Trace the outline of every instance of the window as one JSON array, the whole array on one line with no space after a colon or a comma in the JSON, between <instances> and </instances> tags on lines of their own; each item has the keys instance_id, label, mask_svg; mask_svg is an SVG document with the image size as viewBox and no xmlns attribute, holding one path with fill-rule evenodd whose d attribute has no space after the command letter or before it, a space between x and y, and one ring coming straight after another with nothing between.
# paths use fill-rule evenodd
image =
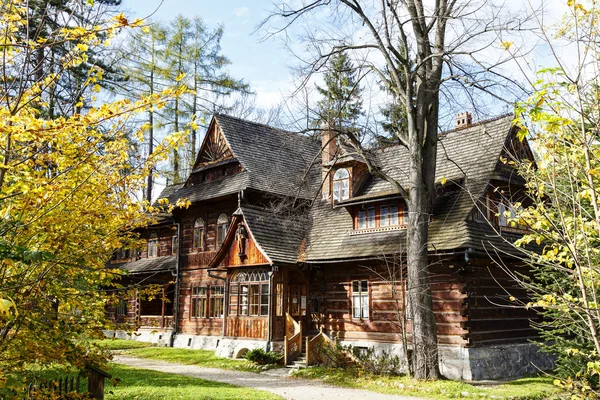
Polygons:
<instances>
[{"instance_id":1,"label":"window","mask_svg":"<svg viewBox=\"0 0 600 400\"><path fill-rule=\"evenodd\" d=\"M192 290L191 313L191 317L200 318L205 318L207 315L207 287L193 287Z\"/></svg>"},{"instance_id":2,"label":"window","mask_svg":"<svg viewBox=\"0 0 600 400\"><path fill-rule=\"evenodd\" d=\"M356 210L355 219L355 229L359 230L377 228L398 227L406 224L406 218L405 220L406 211L405 204L394 201L395 202L383 203L376 205L372 205L365 208L365 206Z\"/></svg>"},{"instance_id":3,"label":"window","mask_svg":"<svg viewBox=\"0 0 600 400\"><path fill-rule=\"evenodd\" d=\"M269 307L269 277L266 270L255 270L251 271L239 271L232 277L230 287L230 315L255 316L264 316L268 315Z\"/></svg>"},{"instance_id":4,"label":"window","mask_svg":"<svg viewBox=\"0 0 600 400\"><path fill-rule=\"evenodd\" d=\"M228 223L228 219L227 215L223 213L219 215L217 222L217 246L220 246L225 240L226 234L227 236Z\"/></svg>"},{"instance_id":5,"label":"window","mask_svg":"<svg viewBox=\"0 0 600 400\"><path fill-rule=\"evenodd\" d=\"M123 248L120 249L120 254L119 258L121 259L125 259L129 258L129 249Z\"/></svg>"},{"instance_id":6,"label":"window","mask_svg":"<svg viewBox=\"0 0 600 400\"><path fill-rule=\"evenodd\" d=\"M521 229L525 229L526 227L520 225L518 219L518 212L521 206L515 206L511 204L505 204L501 202L497 204L498 212L498 225L501 227Z\"/></svg>"},{"instance_id":7,"label":"window","mask_svg":"<svg viewBox=\"0 0 600 400\"><path fill-rule=\"evenodd\" d=\"M371 206L367 208L367 226L368 228L372 228L376 227L376 211L375 206Z\"/></svg>"},{"instance_id":8,"label":"window","mask_svg":"<svg viewBox=\"0 0 600 400\"><path fill-rule=\"evenodd\" d=\"M382 227L391 226L395 226L399 225L399 212L397 203L388 203L380 205L380 226Z\"/></svg>"},{"instance_id":9,"label":"window","mask_svg":"<svg viewBox=\"0 0 600 400\"><path fill-rule=\"evenodd\" d=\"M127 315L127 301L123 299L121 299L117 305L116 314L118 316L123 317Z\"/></svg>"},{"instance_id":10,"label":"window","mask_svg":"<svg viewBox=\"0 0 600 400\"><path fill-rule=\"evenodd\" d=\"M203 218L197 218L194 223L193 234L193 248L198 249L202 251L205 247L205 224Z\"/></svg>"},{"instance_id":11,"label":"window","mask_svg":"<svg viewBox=\"0 0 600 400\"><path fill-rule=\"evenodd\" d=\"M348 169L342 168L336 171L334 175L333 184L333 198L337 201L344 200L348 199L350 194L349 191L350 187L349 183L350 182Z\"/></svg>"},{"instance_id":12,"label":"window","mask_svg":"<svg viewBox=\"0 0 600 400\"><path fill-rule=\"evenodd\" d=\"M210 286L209 311L209 318L222 318L224 309L224 286Z\"/></svg>"},{"instance_id":13,"label":"window","mask_svg":"<svg viewBox=\"0 0 600 400\"><path fill-rule=\"evenodd\" d=\"M368 284L368 280L361 280L359 281L352 281L352 300L353 318L368 319L369 317L369 305Z\"/></svg>"},{"instance_id":14,"label":"window","mask_svg":"<svg viewBox=\"0 0 600 400\"><path fill-rule=\"evenodd\" d=\"M157 257L158 253L158 241L157 234L156 232L152 232L149 237L148 242L148 257Z\"/></svg>"},{"instance_id":15,"label":"window","mask_svg":"<svg viewBox=\"0 0 600 400\"><path fill-rule=\"evenodd\" d=\"M178 239L177 235L173 235L175 236L172 236L171 249L171 254L173 255L177 255L178 247Z\"/></svg>"}]
</instances>

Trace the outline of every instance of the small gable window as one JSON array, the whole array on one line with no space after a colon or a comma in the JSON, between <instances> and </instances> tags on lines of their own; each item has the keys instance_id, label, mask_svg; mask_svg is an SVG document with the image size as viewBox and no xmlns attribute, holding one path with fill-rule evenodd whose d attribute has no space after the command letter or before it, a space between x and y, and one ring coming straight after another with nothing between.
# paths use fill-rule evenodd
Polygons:
<instances>
[{"instance_id":1,"label":"small gable window","mask_svg":"<svg viewBox=\"0 0 600 400\"><path fill-rule=\"evenodd\" d=\"M225 240L226 234L227 236L228 222L228 216L224 213L223 213L219 215L217 222L217 246L220 246Z\"/></svg>"},{"instance_id":2,"label":"small gable window","mask_svg":"<svg viewBox=\"0 0 600 400\"><path fill-rule=\"evenodd\" d=\"M205 246L205 224L203 218L197 218L194 223L193 234L193 248L201 250L204 250Z\"/></svg>"},{"instance_id":3,"label":"small gable window","mask_svg":"<svg viewBox=\"0 0 600 400\"><path fill-rule=\"evenodd\" d=\"M156 232L152 232L149 237L148 242L148 257L157 257L158 255L158 241L157 234Z\"/></svg>"},{"instance_id":4,"label":"small gable window","mask_svg":"<svg viewBox=\"0 0 600 400\"><path fill-rule=\"evenodd\" d=\"M334 200L339 201L348 199L350 195L350 175L348 170L344 168L340 168L335 172L333 182L333 194Z\"/></svg>"}]
</instances>

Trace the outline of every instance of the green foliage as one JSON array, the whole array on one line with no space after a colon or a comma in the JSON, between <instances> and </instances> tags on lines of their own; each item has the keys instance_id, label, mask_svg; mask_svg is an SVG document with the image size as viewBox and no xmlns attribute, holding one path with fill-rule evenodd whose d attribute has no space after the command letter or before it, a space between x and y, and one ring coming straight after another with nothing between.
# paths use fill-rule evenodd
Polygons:
<instances>
[{"instance_id":1,"label":"green foliage","mask_svg":"<svg viewBox=\"0 0 600 400\"><path fill-rule=\"evenodd\" d=\"M244 358L249 361L253 362L259 365L276 364L280 362L283 358L283 355L273 351L267 352L260 348L250 350L244 354Z\"/></svg>"},{"instance_id":2,"label":"green foliage","mask_svg":"<svg viewBox=\"0 0 600 400\"><path fill-rule=\"evenodd\" d=\"M132 349L152 347L154 345L151 343L132 340L117 339L105 338L106 339L97 340L93 343L99 347L104 348L110 350L127 350Z\"/></svg>"},{"instance_id":3,"label":"green foliage","mask_svg":"<svg viewBox=\"0 0 600 400\"><path fill-rule=\"evenodd\" d=\"M390 375L400 375L403 365L400 359L397 355L393 355L385 351L377 353L373 347L370 347L365 350L356 347L352 347L351 350L361 369L366 372L376 375L381 375L385 376Z\"/></svg>"},{"instance_id":4,"label":"green foliage","mask_svg":"<svg viewBox=\"0 0 600 400\"><path fill-rule=\"evenodd\" d=\"M517 215L518 223L529 227L531 232L516 242L526 254L532 273L531 279L524 279L522 283L531 293L533 301L522 306L538 310L544 318L536 326L540 332L545 350L556 356L556 385L570 392L572 399L596 399L600 397L600 290L600 204L598 196L600 189L600 144L598 138L600 123L598 108L598 76L587 74L587 66L580 64L574 75L565 69L550 68L540 71L539 80L534 83L535 93L517 107L518 124L521 128L520 138L533 141L538 156L535 163L519 164L512 160L504 160L508 164L515 164L527 181L527 189L532 205L521 210ZM585 47L589 57L597 61L599 54L597 21L599 14L597 1L590 2L586 11L579 3L570 1L571 12L563 20L557 35L578 48ZM530 251L530 246L536 244L538 251Z\"/></svg>"},{"instance_id":5,"label":"green foliage","mask_svg":"<svg viewBox=\"0 0 600 400\"><path fill-rule=\"evenodd\" d=\"M229 399L269 400L281 399L279 396L260 390L223 383L188 377L181 375L127 367L112 363L109 372L114 378L112 386L109 382L105 386L106 400L126 400L139 399L149 400L180 399L185 400L208 399L220 400Z\"/></svg>"},{"instance_id":6,"label":"green foliage","mask_svg":"<svg viewBox=\"0 0 600 400\"><path fill-rule=\"evenodd\" d=\"M358 134L358 119L362 114L363 116L361 90L358 80L357 71L352 63L346 54L342 52L331 57L328 64L328 69L324 76L325 86L324 88L317 86L317 91L323 97L317 104L317 117L313 122L316 128L320 128L322 123L326 123L331 128L349 133Z\"/></svg>"}]
</instances>

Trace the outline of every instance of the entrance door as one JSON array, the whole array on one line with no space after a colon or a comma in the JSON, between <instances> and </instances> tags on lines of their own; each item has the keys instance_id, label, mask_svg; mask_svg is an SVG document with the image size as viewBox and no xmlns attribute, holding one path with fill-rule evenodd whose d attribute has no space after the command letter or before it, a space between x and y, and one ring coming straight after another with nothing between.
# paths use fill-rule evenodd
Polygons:
<instances>
[{"instance_id":1,"label":"entrance door","mask_svg":"<svg viewBox=\"0 0 600 400\"><path fill-rule=\"evenodd\" d=\"M288 289L288 296L287 300L288 312L296 321L302 321L303 329L307 329L308 327L306 319L308 303L307 290L307 283L301 283L299 284L295 283L293 284L289 284Z\"/></svg>"}]
</instances>

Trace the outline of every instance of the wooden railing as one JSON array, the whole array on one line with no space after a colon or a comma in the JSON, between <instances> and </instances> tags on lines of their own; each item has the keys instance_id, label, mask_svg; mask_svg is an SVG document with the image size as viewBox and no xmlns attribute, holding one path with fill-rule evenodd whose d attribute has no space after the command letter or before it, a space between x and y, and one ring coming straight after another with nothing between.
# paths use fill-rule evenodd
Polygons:
<instances>
[{"instance_id":1,"label":"wooden railing","mask_svg":"<svg viewBox=\"0 0 600 400\"><path fill-rule=\"evenodd\" d=\"M306 338L306 366L319 362L319 347L328 346L335 347L336 343L328 336L324 334L322 328L318 334L312 338Z\"/></svg>"},{"instance_id":2,"label":"wooden railing","mask_svg":"<svg viewBox=\"0 0 600 400\"><path fill-rule=\"evenodd\" d=\"M35 383L29 383L27 390L27 398L33 397L38 398L49 396L61 398L81 398L77 394L87 396L84 398L100 399L104 399L104 384L106 378L111 378L111 375L104 371L89 365L88 367L81 371L75 375L63 375L53 379L48 379Z\"/></svg>"},{"instance_id":3,"label":"wooden railing","mask_svg":"<svg viewBox=\"0 0 600 400\"><path fill-rule=\"evenodd\" d=\"M286 313L286 334L284 338L284 360L285 364L287 364L300 354L302 349L302 326L301 321L299 322L295 321L293 317L288 313Z\"/></svg>"}]
</instances>

